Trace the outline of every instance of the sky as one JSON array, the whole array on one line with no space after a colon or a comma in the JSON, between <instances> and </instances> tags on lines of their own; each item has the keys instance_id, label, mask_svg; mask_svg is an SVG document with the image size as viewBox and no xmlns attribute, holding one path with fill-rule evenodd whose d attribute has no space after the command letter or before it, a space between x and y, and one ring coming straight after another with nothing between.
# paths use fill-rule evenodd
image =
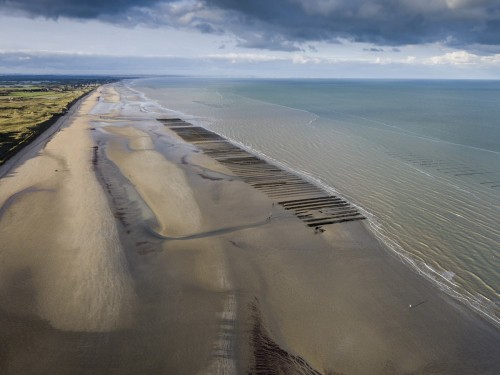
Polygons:
<instances>
[{"instance_id":1,"label":"sky","mask_svg":"<svg viewBox=\"0 0 500 375\"><path fill-rule=\"evenodd\" d=\"M0 74L117 74L138 75L165 74L227 77L318 78L373 78L500 79L500 0L0 0Z\"/></svg>"}]
</instances>

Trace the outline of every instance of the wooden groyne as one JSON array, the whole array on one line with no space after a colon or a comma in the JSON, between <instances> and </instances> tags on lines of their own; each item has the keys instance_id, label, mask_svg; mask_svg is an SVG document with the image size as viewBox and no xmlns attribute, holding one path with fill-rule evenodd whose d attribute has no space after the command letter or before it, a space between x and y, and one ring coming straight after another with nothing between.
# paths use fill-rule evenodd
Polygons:
<instances>
[{"instance_id":1,"label":"wooden groyne","mask_svg":"<svg viewBox=\"0 0 500 375\"><path fill-rule=\"evenodd\" d=\"M275 203L280 205L285 209L291 212L308 226L318 229L325 225L329 225L338 223L365 219L358 209L342 198L329 194L313 184L292 173L282 169L236 146L221 136L200 126L196 126L177 118L157 119L184 140L194 145L205 154L228 168L236 176L246 183L265 194Z\"/></svg>"}]
</instances>

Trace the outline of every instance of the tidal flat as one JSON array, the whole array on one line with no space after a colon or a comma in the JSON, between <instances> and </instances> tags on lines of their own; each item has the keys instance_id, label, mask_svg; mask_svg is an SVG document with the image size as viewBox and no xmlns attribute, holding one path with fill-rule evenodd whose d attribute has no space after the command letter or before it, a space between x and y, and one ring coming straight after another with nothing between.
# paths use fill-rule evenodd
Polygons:
<instances>
[{"instance_id":1,"label":"tidal flat","mask_svg":"<svg viewBox=\"0 0 500 375\"><path fill-rule=\"evenodd\" d=\"M366 220L341 221L342 215L359 218L348 202L332 196L278 167L186 122L179 124L177 117L120 83L102 86L78 103L59 131L34 154L20 159L0 181L0 332L0 372L7 374L282 374L496 374L500 369L500 360L496 354L500 339L496 328L407 267L368 231ZM319 207L329 215L328 221L312 212ZM219 152L230 147L232 155Z\"/></svg>"}]
</instances>

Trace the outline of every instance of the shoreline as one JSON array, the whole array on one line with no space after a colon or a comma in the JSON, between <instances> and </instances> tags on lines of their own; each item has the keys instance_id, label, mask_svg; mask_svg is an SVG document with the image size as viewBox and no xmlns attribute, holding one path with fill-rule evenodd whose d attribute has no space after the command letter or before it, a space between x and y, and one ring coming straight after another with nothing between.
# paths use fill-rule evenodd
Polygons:
<instances>
[{"instance_id":1,"label":"shoreline","mask_svg":"<svg viewBox=\"0 0 500 375\"><path fill-rule=\"evenodd\" d=\"M497 373L500 363L494 354L500 340L494 327L417 275L382 247L360 220L323 225L324 232L315 232L316 217L301 217L304 209L330 206L349 210L346 203L329 197L298 197L293 194L318 194L315 190L287 175L280 176L293 185L289 191L250 184L277 183L278 170L269 164L254 168L227 160L227 153L211 158L219 153L205 141L190 143L156 119L170 117L168 112L143 111L139 96L120 84L102 86L88 97L70 120L71 124L53 137L39 155L15 167L17 172L0 179L0 233L7 250L1 254L2 280L0 284L0 328L7 333L8 351L0 362L0 369L61 369L73 374L87 373L89 363L99 374L113 369L121 373L250 373L259 371L315 374L322 373L376 374L436 371L443 373ZM28 337L31 350L27 353L25 340L18 337ZM101 101L93 100L98 93L104 97ZM240 149L230 151L242 158Z\"/></svg>"},{"instance_id":2,"label":"shoreline","mask_svg":"<svg viewBox=\"0 0 500 375\"><path fill-rule=\"evenodd\" d=\"M500 328L500 319L495 312L498 307L494 301L482 299L480 294L475 295L463 288L458 289L437 270L405 249L398 243L390 239L380 228L375 215L353 199L349 195L340 193L336 188L317 178L301 170L296 170L293 166L275 159L264 153L240 142L228 138L223 134L209 128L195 116L165 107L156 100L150 98L144 93L136 89L128 82L122 83L130 90L138 94L142 99L168 113L175 118L180 118L206 129L222 137L232 144L259 158L307 181L329 194L340 197L358 209L365 217L368 224L367 228L377 240L381 242L388 252L403 263L411 270L431 283L438 289L465 306L480 317L496 327ZM303 111L296 108L286 107L293 110Z\"/></svg>"},{"instance_id":3,"label":"shoreline","mask_svg":"<svg viewBox=\"0 0 500 375\"><path fill-rule=\"evenodd\" d=\"M210 133L219 137L219 139L211 139L227 143L248 154L240 157L254 157L269 165L277 168L310 184L319 188L325 195L321 197L322 192L315 192L323 199L320 203L314 206L321 210L323 201L328 198L337 199L345 205L355 209L353 214L360 217L353 219L349 214L345 221L341 219L324 223L320 222L316 225L305 224L311 227L316 227L315 234L322 230L322 226L346 221L367 219L365 227L375 239L379 241L389 254L402 263L411 271L429 282L440 291L444 293L476 314L480 318L497 328L500 327L500 321L494 316L490 315L484 310L484 306L477 306L478 301L450 289L448 285L441 283L437 278L439 274L423 269L428 264L417 265L415 260L402 249L396 250L389 239L385 239L378 233L372 220L373 214L354 204L338 193L338 191L313 177L298 172L291 167L243 144L227 138L223 135L201 125L194 125L180 118L174 117L170 119L157 119L162 123L176 132L175 128L179 128L198 127L203 129L206 136L211 137ZM209 155L210 148L200 147L204 144L196 146L197 142L190 142L188 137L180 136L185 142L193 144ZM292 197L284 196L282 203L274 199L275 204L286 205L287 199L291 199L295 196L302 198L300 194L292 191ZM309 199L314 200L319 198L298 199L307 205ZM409 305L410 310L426 302L421 301L416 305ZM225 156L220 158L215 157L214 159L224 163ZM246 175L242 175L243 181ZM268 197L273 199L272 194ZM144 94L144 98L149 99ZM247 182L252 186L252 182Z\"/></svg>"}]
</instances>

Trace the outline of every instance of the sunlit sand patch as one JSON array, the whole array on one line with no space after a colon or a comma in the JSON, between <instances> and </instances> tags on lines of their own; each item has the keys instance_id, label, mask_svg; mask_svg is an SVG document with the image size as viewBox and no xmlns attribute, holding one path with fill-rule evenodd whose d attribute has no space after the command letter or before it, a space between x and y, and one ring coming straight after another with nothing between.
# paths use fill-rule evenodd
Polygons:
<instances>
[{"instance_id":1,"label":"sunlit sand patch","mask_svg":"<svg viewBox=\"0 0 500 375\"><path fill-rule=\"evenodd\" d=\"M89 109L86 113L93 115L104 115L107 117L111 116L115 116L119 114L123 105L123 104L120 100L120 95L115 88L109 85L104 85L99 88L96 92L94 100L94 108Z\"/></svg>"},{"instance_id":2,"label":"sunlit sand patch","mask_svg":"<svg viewBox=\"0 0 500 375\"><path fill-rule=\"evenodd\" d=\"M122 136L127 138L128 146L132 151L150 150L154 149L154 145L151 139L150 135L138 129L131 126L122 127L108 126L104 130L110 133Z\"/></svg>"},{"instance_id":3,"label":"sunlit sand patch","mask_svg":"<svg viewBox=\"0 0 500 375\"><path fill-rule=\"evenodd\" d=\"M108 103L119 103L120 101L120 96L118 92L113 87L109 86L105 86L102 91L102 95L104 96L104 101Z\"/></svg>"},{"instance_id":4,"label":"sunlit sand patch","mask_svg":"<svg viewBox=\"0 0 500 375\"><path fill-rule=\"evenodd\" d=\"M33 311L56 328L71 331L106 331L125 327L129 324L134 297L132 281L128 272L126 260L121 247L115 221L104 194L94 175L89 161L92 142L88 135L88 123L86 119L77 117L69 128L57 134L40 157L31 160L20 167L13 178L2 180L2 194L0 202L5 202L17 191L34 183L36 188L19 197L5 209L1 219L0 234L4 251L0 254L3 279L2 286L9 288L9 277L29 269L36 298ZM93 104L96 96L91 96L83 107L89 111L89 102Z\"/></svg>"},{"instance_id":5,"label":"sunlit sand patch","mask_svg":"<svg viewBox=\"0 0 500 375\"><path fill-rule=\"evenodd\" d=\"M110 212L102 212L102 201L98 198L91 202L67 202L66 209L76 215L61 224L61 233L55 242L54 248L46 250L50 257L37 276L39 285L38 302L40 314L58 328L69 330L81 330L100 331L125 327L129 320L133 296L132 282L128 274L127 265L121 248L115 223Z\"/></svg>"},{"instance_id":6,"label":"sunlit sand patch","mask_svg":"<svg viewBox=\"0 0 500 375\"><path fill-rule=\"evenodd\" d=\"M229 169L212 158L206 156L202 154L196 153L192 153L187 157L187 161L202 168L208 169L222 174L229 175L233 175L230 169Z\"/></svg>"},{"instance_id":7,"label":"sunlit sand patch","mask_svg":"<svg viewBox=\"0 0 500 375\"><path fill-rule=\"evenodd\" d=\"M185 175L183 171L175 164L167 160L157 152L148 150L137 152L129 152L118 142L111 142L107 149L107 155L119 168L124 176L130 180L146 203L154 213L159 224L159 228L152 228L163 236L178 236L196 233L200 230L201 222L201 214Z\"/></svg>"}]
</instances>

